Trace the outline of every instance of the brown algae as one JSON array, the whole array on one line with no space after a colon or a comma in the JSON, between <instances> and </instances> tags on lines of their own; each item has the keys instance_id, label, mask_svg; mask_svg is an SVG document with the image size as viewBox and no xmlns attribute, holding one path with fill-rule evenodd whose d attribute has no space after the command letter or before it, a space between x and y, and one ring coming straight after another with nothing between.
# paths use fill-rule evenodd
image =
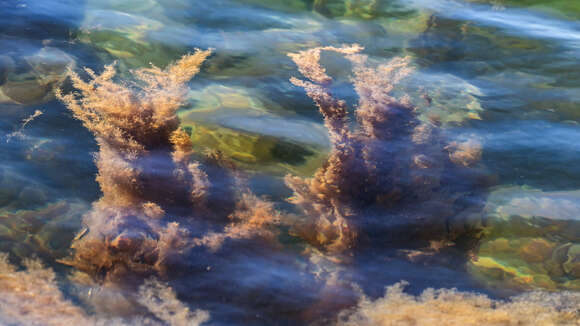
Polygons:
<instances>
[{"instance_id":1,"label":"brown algae","mask_svg":"<svg viewBox=\"0 0 580 326\"><path fill-rule=\"evenodd\" d=\"M138 81L118 83L113 80L115 73L114 66L107 66L100 76L86 68L91 81L85 82L75 72L70 72L70 77L79 93L57 95L83 124L95 135L99 148L96 158L98 173L97 177L103 196L84 217L83 222L88 231L86 235L73 242L74 255L63 262L102 280L119 281L128 275L164 275L170 264L194 246L207 245L214 248L226 237L243 238L258 235L271 237L266 226L277 223L277 214L268 214L271 210L270 206L248 192L241 179L219 153L207 154L205 166L195 160L189 135L180 129L176 111L184 103L187 92L185 85L198 71L211 51L199 51L186 56L163 70L154 66L132 72ZM223 235L204 235L204 230L195 230L196 219L206 218L223 223L231 222ZM212 185L214 175L222 189Z\"/></svg>"},{"instance_id":2,"label":"brown algae","mask_svg":"<svg viewBox=\"0 0 580 326\"><path fill-rule=\"evenodd\" d=\"M57 96L95 137L98 147L95 159L102 196L83 217L82 226L76 236L71 234L71 255L58 261L76 269L68 281L78 288L89 290L76 295L80 305L61 290L55 273L35 260L24 260L25 270L18 270L8 262L8 255L0 255L0 322L9 324L52 325L79 323L90 325L199 325L209 321L210 313L204 310L192 310L178 298L175 290L160 280L168 281L191 251L199 249L208 255L216 254L226 242L252 238L259 245L276 244L267 250L282 249L278 237L287 225L290 233L304 241L312 268L322 270L315 277L327 286L312 291L324 301L341 287L358 288L355 283L341 277L346 262L363 248L361 242L378 238L414 238L430 244L435 253L462 237L471 238L481 230L480 208L474 199L481 187L480 165L482 146L476 139L453 140L446 136L436 116L423 122L409 98L395 96L395 85L412 72L410 58L395 58L386 63L374 64L357 45L339 47L321 47L289 54L306 80L291 78L292 84L304 88L322 113L331 144L328 158L312 177L286 176L285 182L295 195L289 201L299 209L297 216L281 211L275 204L252 193L243 173L220 151L195 152L191 135L181 128L177 110L186 102L188 81L195 76L211 52L198 50L163 69L153 66L132 71L135 81L117 81L114 65L107 66L100 75L87 68L88 82L70 70L69 74L76 91L68 95L58 91ZM343 310L331 324L356 325L579 325L579 294L564 292L557 294L529 293L503 301L468 292L429 289L417 297L403 293L404 282L388 287L384 297L372 300L361 294L358 306ZM351 113L345 101L333 97L333 79L320 64L323 51L343 55L353 68L352 83L360 101ZM559 249L545 239L526 239L517 254L532 263L539 263ZM563 265L566 273L576 273L568 257L580 250L568 246ZM390 234L388 227L400 222L410 226L403 235ZM137 313L140 317L108 311L108 299L129 313ZM495 253L504 249L505 243L498 239L493 243L485 243L480 252L491 246ZM376 238L369 228L378 219L383 227ZM315 312L304 319L319 322Z\"/></svg>"}]
</instances>

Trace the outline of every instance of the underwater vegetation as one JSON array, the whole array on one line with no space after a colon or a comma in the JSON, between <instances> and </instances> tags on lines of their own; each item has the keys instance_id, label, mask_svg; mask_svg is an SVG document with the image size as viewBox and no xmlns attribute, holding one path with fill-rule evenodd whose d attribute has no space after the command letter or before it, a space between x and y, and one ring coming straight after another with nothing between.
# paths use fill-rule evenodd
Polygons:
<instances>
[{"instance_id":1,"label":"underwater vegetation","mask_svg":"<svg viewBox=\"0 0 580 326\"><path fill-rule=\"evenodd\" d=\"M202 245L215 249L227 238L244 238L258 235L270 238L274 235L266 230L269 225L277 223L278 215L271 206L249 192L228 162L217 152L207 153L204 165L194 159L190 137L186 132L180 129L176 111L183 103L187 89L184 85L195 75L211 51L199 51L186 56L163 70L154 66L134 71L137 82L116 83L114 66L107 66L102 74L98 75L89 69L85 69L91 80L85 83L78 74L71 71L70 76L74 86L80 92L65 95L60 92L56 94L96 138L100 150L95 156L98 173L97 177L103 196L83 218L84 228L72 244L74 255L62 262L88 274L101 281L126 282L125 276L164 275L183 253L195 246ZM207 234L201 227L205 218L224 225L224 230Z\"/></svg>"},{"instance_id":2,"label":"underwater vegetation","mask_svg":"<svg viewBox=\"0 0 580 326\"><path fill-rule=\"evenodd\" d=\"M51 269L46 268L37 260L28 259L24 262L25 270L18 270L8 262L8 255L0 253L0 290L3 294L0 298L0 323L4 325L69 325L73 324L94 325L191 325L200 325L209 319L209 313L199 310L191 311L184 304L177 300L175 293L170 287L155 280L147 280L139 289L139 301L155 318L143 317L128 321L123 319L96 318L86 313L82 308L66 298L60 290L56 275Z\"/></svg>"},{"instance_id":3,"label":"underwater vegetation","mask_svg":"<svg viewBox=\"0 0 580 326\"><path fill-rule=\"evenodd\" d=\"M0 251L11 254L14 258L23 259L32 255L47 261L56 258L65 258L68 254L68 246L74 237L74 233L78 227L78 221L87 208L84 203L62 200L36 209L12 211L8 209L0 209Z\"/></svg>"},{"instance_id":4,"label":"underwater vegetation","mask_svg":"<svg viewBox=\"0 0 580 326\"><path fill-rule=\"evenodd\" d=\"M477 228L477 219L469 222L460 220L474 217L467 214L461 218L460 212L469 212L471 204L469 198L475 195L478 170L474 168L481 157L481 145L475 138L460 142L447 141L439 129L437 117L433 116L428 121L421 121L409 97L396 98L392 93L396 84L411 73L410 58L395 58L386 63L372 64L366 55L360 54L363 48L357 45L339 47L319 47L290 55L306 80L292 78L291 83L303 87L319 108L329 133L332 149L328 159L312 178L286 177L286 183L295 192L292 202L302 208L306 217L297 223L296 232L330 254L342 254L356 246L359 230L373 224L372 219L380 219L382 225L406 224L412 226L403 236L409 239L422 233L430 240L452 240L468 230L453 228L454 224ZM355 121L351 122L346 101L334 98L331 92L333 80L320 64L322 51L343 54L353 67L352 83L359 99L355 113ZM388 237L388 229L380 237Z\"/></svg>"},{"instance_id":5,"label":"underwater vegetation","mask_svg":"<svg viewBox=\"0 0 580 326\"><path fill-rule=\"evenodd\" d=\"M483 295L444 289L427 289L418 297L403 292L406 282L401 282L387 288L384 298L373 300L363 296L357 306L339 313L337 325L431 325L435 322L439 325L535 325L572 326L580 324L580 315L577 307L580 303L580 294L570 292L554 293L532 292L512 298L508 301L493 300ZM130 320L119 318L100 318L88 314L81 308L65 297L60 290L55 273L35 260L27 260L24 264L26 270L18 270L8 262L8 256L3 253L0 257L0 290L3 294L0 298L0 323L12 325L57 325L82 323L86 325L201 325L209 320L209 312L201 310L192 311L176 298L175 292L164 283L151 279L145 281L138 290L139 302L153 317L140 317Z\"/></svg>"},{"instance_id":6,"label":"underwater vegetation","mask_svg":"<svg viewBox=\"0 0 580 326\"><path fill-rule=\"evenodd\" d=\"M566 325L571 326L580 324L580 314L578 310L580 303L580 294L571 292L566 292L554 294L541 292L531 292L514 297L507 301L493 300L486 296L478 294L462 292L450 289L428 289L418 296L414 296L403 292L406 283L402 282L386 288L384 297L374 300L363 297L356 308L341 312L338 325L377 326L388 326L435 325L452 326L487 325L491 326L510 325Z\"/></svg>"},{"instance_id":7,"label":"underwater vegetation","mask_svg":"<svg viewBox=\"0 0 580 326\"><path fill-rule=\"evenodd\" d=\"M375 0L350 0L346 1L324 0L313 0L313 9L323 15L330 17L352 17L366 19L376 18L380 14L382 9L388 5L385 1Z\"/></svg>"},{"instance_id":8,"label":"underwater vegetation","mask_svg":"<svg viewBox=\"0 0 580 326\"><path fill-rule=\"evenodd\" d=\"M401 95L395 86L412 73L411 57L398 57L384 63L365 56L362 46L320 47L289 54L305 79L291 78L291 84L303 88L321 112L330 140L329 156L313 176L286 176L285 182L293 194L288 211L252 192L247 175L219 150L194 151L195 134L182 126L177 111L187 103L188 83L198 72L212 51L197 50L163 69L153 66L131 71L133 79L117 77L115 64L106 66L101 74L85 68L84 73L67 72L75 91L66 94L59 90L56 95L95 138L98 150L94 155L101 196L84 215L79 232L40 252L41 259L56 258L69 273L63 280L38 260L24 259L24 271L9 263L7 254L0 255L0 323L20 325L56 325L78 323L90 325L199 325L210 321L211 308L192 310L198 299L240 302L259 296L262 284L251 278L259 286L244 288L243 271L221 270L216 282L243 287L238 292L212 288L193 266L202 265L205 273L218 266L222 247L235 251L248 245L252 254L289 251L282 243L300 248L301 277L315 279L306 294L272 303L250 302L240 306L270 305L304 323L354 325L578 325L580 298L577 293L530 293L502 301L477 294L452 290L427 290L417 297L403 292L404 282L388 287L384 298L369 299L359 290L357 307L351 297L337 303L331 297L360 289L356 279L343 276L349 268L358 268L351 263L373 243L382 248L406 249L411 239L432 249L433 253L453 244L467 256L482 231L482 203L487 185L481 164L483 146L475 137L452 137L445 132L437 115L421 115L409 96ZM351 81L359 102L353 106L333 95L337 87L321 63L325 54L344 57L353 70ZM32 225L36 212L24 211L0 215L25 225L13 238L26 237L34 244L54 237L35 236L44 228ZM53 205L41 210L51 217L66 209L76 212L81 208ZM190 294L185 278L212 293ZM422 254L408 250L410 261ZM70 251L63 251L62 242L70 242ZM278 277L295 280L283 270ZM41 114L25 119L22 128ZM235 292L240 299L224 298ZM304 284L290 291L301 292ZM252 255L243 251L241 260Z\"/></svg>"}]
</instances>

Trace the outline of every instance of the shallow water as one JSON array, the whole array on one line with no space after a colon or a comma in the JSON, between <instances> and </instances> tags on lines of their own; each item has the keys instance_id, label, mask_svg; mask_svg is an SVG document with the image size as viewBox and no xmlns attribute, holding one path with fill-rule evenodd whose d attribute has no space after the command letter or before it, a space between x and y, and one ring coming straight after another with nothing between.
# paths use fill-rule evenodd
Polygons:
<instances>
[{"instance_id":1,"label":"shallow water","mask_svg":"<svg viewBox=\"0 0 580 326\"><path fill-rule=\"evenodd\" d=\"M180 275L168 280L182 302L210 312L212 325L334 324L338 311L353 306L361 291L373 299L383 295L384 288L402 280L410 281L409 293L417 294L429 287L477 291L500 299L532 289L580 290L580 257L567 247L563 272L555 276L549 268L523 258L517 248L494 255L488 244L498 238L546 239L559 248L570 243L579 247L580 169L580 69L577 62L580 51L580 6L571 1L359 0L294 0L290 1L226 0L202 1L170 0L0 0L0 251L9 253L12 263L19 264L23 258L37 257L55 270L64 293L73 300L84 295L71 290L65 277L74 271L56 261L68 256L70 243L81 226L81 216L100 195L93 155L98 149L94 138L53 95L54 88L73 89L65 79L65 70L88 67L101 72L103 66L116 61L121 77L129 76L129 70L154 65L162 67L196 48L214 50L199 74L191 81L187 104L179 111L182 126L191 133L196 151L219 149L250 176L250 184L255 194L268 196L282 211L297 213L286 200L293 194L282 181L285 174L311 176L327 157L330 143L319 112L303 90L290 84L289 78L301 76L287 54L320 46L359 43L372 60L386 60L399 55L411 55L414 74L397 85L397 92L409 94L419 108L421 120L436 112L446 136L455 141L475 136L482 144L483 152L480 168L486 176L471 198L484 216L487 230L468 254L462 245L435 258L412 260L406 253L424 249L426 243L404 238L409 226L399 218L405 214L394 209L389 219L371 218L362 231L376 238L378 233L386 232L381 241L363 241L352 262L342 265L310 251L304 241L281 226L279 246L258 248L250 244L228 244L216 254L196 249L184 259ZM329 74L336 78L335 95L354 105L357 95L349 83L350 65L336 55L322 55ZM509 266L522 273L532 270L537 279L550 278L550 282L533 281L523 284L507 271ZM476 258L480 244L487 255L507 268L480 266ZM508 233L497 219L511 221L516 218ZM428 107L420 94L427 94L432 104ZM23 124L37 109L43 113ZM59 203L68 207L50 210Z\"/></svg>"}]
</instances>

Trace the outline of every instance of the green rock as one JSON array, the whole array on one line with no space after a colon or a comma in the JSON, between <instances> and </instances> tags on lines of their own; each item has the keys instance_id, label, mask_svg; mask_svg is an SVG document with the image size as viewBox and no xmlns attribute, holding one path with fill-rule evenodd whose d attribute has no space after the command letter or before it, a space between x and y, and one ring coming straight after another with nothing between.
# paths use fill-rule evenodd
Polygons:
<instances>
[{"instance_id":1,"label":"green rock","mask_svg":"<svg viewBox=\"0 0 580 326\"><path fill-rule=\"evenodd\" d=\"M282 174L290 172L302 175L312 173L322 162L329 144L327 134L323 126L315 123L290 117L279 116L273 112L282 111L272 103L267 108L256 93L246 88L211 85L199 91L191 91L190 97L194 103L192 108L179 112L182 127L190 132L194 147L198 152L207 149L219 150L235 161L248 168L258 168L262 171L269 171Z\"/></svg>"},{"instance_id":2,"label":"green rock","mask_svg":"<svg viewBox=\"0 0 580 326\"><path fill-rule=\"evenodd\" d=\"M481 120L481 115L484 111L480 103L478 98L484 95L482 90L465 80L453 75L445 73L434 73L428 74L419 72L401 82L401 89L412 97L413 101L421 112L421 120L431 116L437 116L438 120L444 125L452 124L457 125L470 120Z\"/></svg>"},{"instance_id":3,"label":"green rock","mask_svg":"<svg viewBox=\"0 0 580 326\"><path fill-rule=\"evenodd\" d=\"M376 0L314 0L313 6L314 10L328 17L350 17L362 19L373 19L387 12L388 4L386 1Z\"/></svg>"},{"instance_id":4,"label":"green rock","mask_svg":"<svg viewBox=\"0 0 580 326\"><path fill-rule=\"evenodd\" d=\"M468 270L477 278L492 287L508 287L520 289L577 289L580 282L580 204L580 191L545 192L517 187L496 189L490 194L485 210L487 221L478 247L468 265Z\"/></svg>"},{"instance_id":5,"label":"green rock","mask_svg":"<svg viewBox=\"0 0 580 326\"><path fill-rule=\"evenodd\" d=\"M580 19L580 3L576 1L562 0L467 0L471 2L486 3L491 5L498 10L504 10L507 6L514 7L522 7L541 12L555 15L572 20Z\"/></svg>"},{"instance_id":6,"label":"green rock","mask_svg":"<svg viewBox=\"0 0 580 326\"><path fill-rule=\"evenodd\" d=\"M22 81L10 81L5 84L0 90L4 94L7 99L19 104L33 104L43 102L49 93L50 89L51 88L41 85L38 80L34 79Z\"/></svg>"},{"instance_id":7,"label":"green rock","mask_svg":"<svg viewBox=\"0 0 580 326\"><path fill-rule=\"evenodd\" d=\"M67 255L71 242L76 230L80 227L81 216L88 210L88 205L72 200L47 204L37 209L15 210L0 209L0 246L3 252L8 252L20 258L28 258L32 256L56 258L61 258Z\"/></svg>"},{"instance_id":8,"label":"green rock","mask_svg":"<svg viewBox=\"0 0 580 326\"><path fill-rule=\"evenodd\" d=\"M149 33L160 30L163 26L161 22L144 17L116 11L108 10L89 10L81 27L78 36L79 41L89 44L94 47L104 51L114 58L120 59L131 68L148 66L151 63L163 66L171 60L163 47L157 46L148 39Z\"/></svg>"}]
</instances>

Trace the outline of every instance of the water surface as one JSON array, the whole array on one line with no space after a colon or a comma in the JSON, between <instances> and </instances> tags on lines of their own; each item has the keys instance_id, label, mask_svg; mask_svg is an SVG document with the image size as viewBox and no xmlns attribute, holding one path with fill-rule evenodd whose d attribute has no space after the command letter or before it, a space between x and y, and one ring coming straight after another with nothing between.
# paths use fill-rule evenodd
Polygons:
<instances>
[{"instance_id":1,"label":"water surface","mask_svg":"<svg viewBox=\"0 0 580 326\"><path fill-rule=\"evenodd\" d=\"M103 66L115 62L123 78L130 70L154 65L164 66L196 48L214 50L201 72L191 83L187 103L179 112L182 126L192 132L196 150L220 149L249 175L253 192L268 196L280 209L293 211L286 199L292 194L281 179L288 173L309 177L324 161L330 145L320 114L303 90L292 85L288 78L300 76L288 53L326 45L361 44L372 60L386 60L399 55L410 55L416 72L398 86L397 91L408 93L418 105L423 118L436 112L446 135L455 140L474 136L483 144L482 164L487 180L477 200L491 220L528 217L542 220L532 225L543 232L530 233L517 227L496 237L547 239L559 245L580 244L580 235L545 222L545 218L577 229L580 185L580 70L577 59L580 52L580 6L571 1L492 1L437 0L389 1L298 0L286 1L228 0L200 1L168 0L0 0L0 247L17 264L27 257L39 257L62 278L73 271L56 262L67 255L70 242L81 226L80 217L100 195L92 154L98 150L94 138L52 94L56 86L70 92L72 86L64 78L66 70L88 67L100 72ZM409 261L402 250L417 250L425 244L409 242L399 247L387 242L366 248L351 264L340 265L304 254L305 244L286 230L281 235L282 248L259 251L229 246L212 258L211 266L203 262L205 252L193 253L188 263L191 275L169 281L182 301L211 312L211 325L253 324L258 325L309 323L333 324L336 312L353 304L358 294L351 284L373 298L382 296L384 287L403 280L410 281L409 292L416 294L427 288L456 288L502 298L532 289L579 290L580 273L553 277L553 288L539 281L523 286L496 266L492 274L461 252L426 262ZM355 105L356 94L348 82L351 70L345 60L325 55L329 74L337 78L336 95ZM509 267L549 275L549 271L528 266L515 250L492 258ZM43 113L23 126L23 122L38 109ZM68 209L46 210L62 202L69 204ZM433 102L428 108L420 95L427 93ZM406 232L404 227L393 227L389 233ZM328 286L328 279L339 278L338 285ZM26 218L24 212L41 212Z\"/></svg>"}]
</instances>

